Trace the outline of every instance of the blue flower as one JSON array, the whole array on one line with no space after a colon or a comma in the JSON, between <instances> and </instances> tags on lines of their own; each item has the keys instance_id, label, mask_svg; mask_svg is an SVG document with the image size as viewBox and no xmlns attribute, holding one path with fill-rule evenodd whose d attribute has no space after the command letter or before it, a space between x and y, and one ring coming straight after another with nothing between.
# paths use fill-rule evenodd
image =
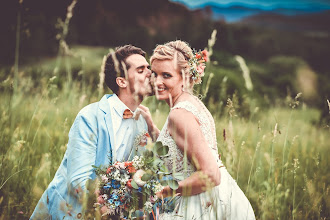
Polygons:
<instances>
[{"instance_id":1,"label":"blue flower","mask_svg":"<svg viewBox=\"0 0 330 220\"><path fill-rule=\"evenodd\" d=\"M117 206L121 205L121 202L119 201L115 201L115 206Z\"/></svg>"},{"instance_id":2,"label":"blue flower","mask_svg":"<svg viewBox=\"0 0 330 220\"><path fill-rule=\"evenodd\" d=\"M138 192L142 192L142 188L140 186L138 189Z\"/></svg>"},{"instance_id":3,"label":"blue flower","mask_svg":"<svg viewBox=\"0 0 330 220\"><path fill-rule=\"evenodd\" d=\"M116 181L112 181L111 186L115 189L121 188L119 187L122 185L119 185L121 184Z\"/></svg>"},{"instance_id":4,"label":"blue flower","mask_svg":"<svg viewBox=\"0 0 330 220\"><path fill-rule=\"evenodd\" d=\"M173 177L169 175L165 175L167 176L163 176L162 181L174 180L173 179Z\"/></svg>"},{"instance_id":5,"label":"blue flower","mask_svg":"<svg viewBox=\"0 0 330 220\"><path fill-rule=\"evenodd\" d=\"M105 189L108 189L112 187L108 185L106 185L102 187Z\"/></svg>"},{"instance_id":6,"label":"blue flower","mask_svg":"<svg viewBox=\"0 0 330 220\"><path fill-rule=\"evenodd\" d=\"M113 199L109 199L108 201L111 205L113 203Z\"/></svg>"},{"instance_id":7,"label":"blue flower","mask_svg":"<svg viewBox=\"0 0 330 220\"><path fill-rule=\"evenodd\" d=\"M111 197L116 200L118 199L118 195L117 194L113 194Z\"/></svg>"}]
</instances>

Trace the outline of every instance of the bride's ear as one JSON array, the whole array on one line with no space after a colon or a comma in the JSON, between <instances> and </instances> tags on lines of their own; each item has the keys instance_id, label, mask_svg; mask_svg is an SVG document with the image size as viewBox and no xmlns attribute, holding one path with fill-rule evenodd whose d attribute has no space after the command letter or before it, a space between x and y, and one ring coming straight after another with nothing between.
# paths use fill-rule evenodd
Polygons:
<instances>
[{"instance_id":1,"label":"bride's ear","mask_svg":"<svg viewBox=\"0 0 330 220\"><path fill-rule=\"evenodd\" d=\"M121 88L126 88L128 84L128 83L126 79L122 77L117 77L116 80L117 85Z\"/></svg>"}]
</instances>

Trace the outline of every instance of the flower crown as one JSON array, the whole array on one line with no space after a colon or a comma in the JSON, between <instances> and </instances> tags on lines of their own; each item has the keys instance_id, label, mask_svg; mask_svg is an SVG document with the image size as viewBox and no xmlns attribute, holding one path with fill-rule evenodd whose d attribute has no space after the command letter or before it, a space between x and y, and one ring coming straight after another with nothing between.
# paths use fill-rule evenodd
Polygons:
<instances>
[{"instance_id":1,"label":"flower crown","mask_svg":"<svg viewBox=\"0 0 330 220\"><path fill-rule=\"evenodd\" d=\"M189 72L192 77L194 83L196 84L200 84L202 80L200 79L204 76L205 62L208 62L208 51L206 50L201 51L197 52L194 48L193 51L193 56L188 61L189 68Z\"/></svg>"}]
</instances>

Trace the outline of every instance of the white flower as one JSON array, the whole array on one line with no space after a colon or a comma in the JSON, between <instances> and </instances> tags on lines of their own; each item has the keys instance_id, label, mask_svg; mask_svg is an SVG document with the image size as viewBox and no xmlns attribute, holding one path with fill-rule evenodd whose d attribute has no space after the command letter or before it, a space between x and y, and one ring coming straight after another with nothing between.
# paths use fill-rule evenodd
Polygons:
<instances>
[{"instance_id":1,"label":"white flower","mask_svg":"<svg viewBox=\"0 0 330 220\"><path fill-rule=\"evenodd\" d=\"M133 162L133 166L137 169L139 169L143 167L144 163L143 159L142 161L142 155L141 157L137 156L135 156L132 161Z\"/></svg>"},{"instance_id":2,"label":"white flower","mask_svg":"<svg viewBox=\"0 0 330 220\"><path fill-rule=\"evenodd\" d=\"M163 187L160 183L156 184L154 186L154 192L159 192L163 190L164 189L164 185Z\"/></svg>"},{"instance_id":3,"label":"white flower","mask_svg":"<svg viewBox=\"0 0 330 220\"><path fill-rule=\"evenodd\" d=\"M108 199L108 195L107 194L103 194L102 196L104 200L107 200Z\"/></svg>"},{"instance_id":4,"label":"white flower","mask_svg":"<svg viewBox=\"0 0 330 220\"><path fill-rule=\"evenodd\" d=\"M147 183L146 182L141 180L142 176L146 173L144 170L139 170L134 174L133 179L137 184L139 186L143 186Z\"/></svg>"},{"instance_id":5,"label":"white flower","mask_svg":"<svg viewBox=\"0 0 330 220\"><path fill-rule=\"evenodd\" d=\"M131 178L130 177L128 174L124 174L123 176L122 174L120 181L122 185L126 185L127 181Z\"/></svg>"},{"instance_id":6,"label":"white flower","mask_svg":"<svg viewBox=\"0 0 330 220\"><path fill-rule=\"evenodd\" d=\"M112 174L113 178L114 179L118 181L120 181L121 180L120 175L121 177L120 172L120 171L116 169L114 173Z\"/></svg>"},{"instance_id":7,"label":"white flower","mask_svg":"<svg viewBox=\"0 0 330 220\"><path fill-rule=\"evenodd\" d=\"M151 202L150 201L146 201L144 205L146 211L150 212L153 206Z\"/></svg>"},{"instance_id":8,"label":"white flower","mask_svg":"<svg viewBox=\"0 0 330 220\"><path fill-rule=\"evenodd\" d=\"M120 170L121 169L125 169L126 168L125 163L119 163Z\"/></svg>"},{"instance_id":9,"label":"white flower","mask_svg":"<svg viewBox=\"0 0 330 220\"><path fill-rule=\"evenodd\" d=\"M108 181L108 177L105 176L107 175L101 175L101 180L105 183L109 182Z\"/></svg>"}]
</instances>

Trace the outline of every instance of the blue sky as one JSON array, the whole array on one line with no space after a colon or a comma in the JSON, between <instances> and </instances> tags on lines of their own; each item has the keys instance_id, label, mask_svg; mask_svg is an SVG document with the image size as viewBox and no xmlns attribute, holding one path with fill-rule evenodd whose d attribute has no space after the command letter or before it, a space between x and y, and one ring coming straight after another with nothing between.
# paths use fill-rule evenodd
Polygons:
<instances>
[{"instance_id":1,"label":"blue sky","mask_svg":"<svg viewBox=\"0 0 330 220\"><path fill-rule=\"evenodd\" d=\"M185 4L188 8L193 9L200 8L210 3L220 6L213 9L213 18L218 19L223 19L229 22L236 22L246 17L258 14L264 11L270 11L284 15L295 15L320 12L324 10L330 10L330 0L170 0L173 2L179 2ZM231 6L244 6L248 9L240 8L228 8Z\"/></svg>"},{"instance_id":2,"label":"blue sky","mask_svg":"<svg viewBox=\"0 0 330 220\"><path fill-rule=\"evenodd\" d=\"M277 8L297 9L300 10L307 10L310 8L317 8L321 10L324 9L330 9L330 0L171 0L174 2L181 2L190 7L190 8L194 8L198 7L203 4L208 3L216 3L220 5L226 6L235 5L241 5L250 6L254 8L258 8L266 10L271 10Z\"/></svg>"}]
</instances>

